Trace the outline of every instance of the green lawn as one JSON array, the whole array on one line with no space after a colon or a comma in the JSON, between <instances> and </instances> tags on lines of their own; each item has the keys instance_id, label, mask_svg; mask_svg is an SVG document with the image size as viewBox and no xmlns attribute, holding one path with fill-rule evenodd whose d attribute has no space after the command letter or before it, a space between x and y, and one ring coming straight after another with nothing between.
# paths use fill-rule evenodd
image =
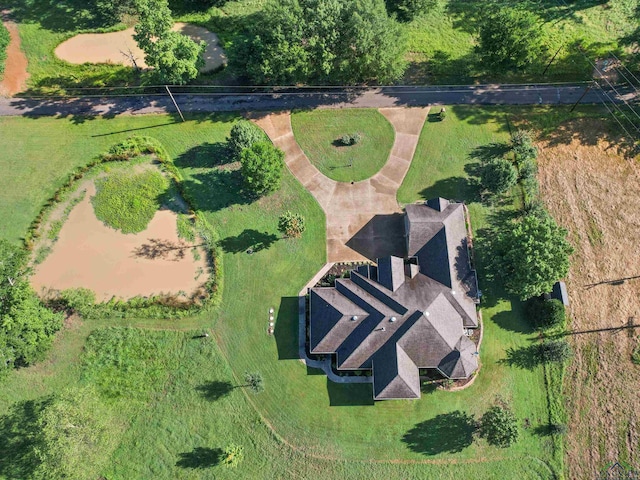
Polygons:
<instances>
[{"instance_id":1,"label":"green lawn","mask_svg":"<svg viewBox=\"0 0 640 480\"><path fill-rule=\"evenodd\" d=\"M384 166L388 159L394 140L394 131L392 125L376 109L332 109L294 112L291 118L292 128L297 141L309 159L324 175L335 180L344 182L364 180L372 176ZM348 146L343 145L340 140L342 135L358 134L361 138L357 144Z\"/></svg>"},{"instance_id":2,"label":"green lawn","mask_svg":"<svg viewBox=\"0 0 640 480\"><path fill-rule=\"evenodd\" d=\"M162 141L185 178L185 187L219 234L224 252L224 287L221 306L215 314L171 322L164 320L88 321L61 332L47 362L12 373L0 390L0 417L21 401L38 399L65 386L89 382L131 388L133 400L112 400L114 409L128 427L104 474L108 478L351 478L550 478L561 469L560 454L551 439L537 435L534 428L548 423L549 412L542 368L521 369L503 362L508 348L527 347L536 336L522 319L519 303L490 294L484 305L485 335L481 351L482 370L474 386L460 392L427 391L419 401L372 402L371 385L347 386L333 384L316 371L309 371L297 358L297 292L325 262L324 214L313 199L286 170L281 191L257 201L242 196L237 165L227 163L222 143L230 130L234 116L195 116L182 125L165 115L104 119L0 118L0 128L16 141L6 143L10 154L0 157L0 168L11 176L0 178L1 203L2 235L17 242L44 201L72 170L132 133L144 133ZM444 123L426 122L416 158L398 197L404 202L420 200L422 191L465 192L464 182L443 190L447 176L464 178L468 151L478 145L507 138L501 118L505 110L476 108L465 112L454 107ZM456 410L480 416L498 395L510 400L518 417L531 423L518 444L506 450L489 447L483 439L468 445L468 428L456 421ZM92 363L81 360L84 341L93 329L110 325L128 325L149 329L138 333L151 354L124 360L125 369L116 369L99 355ZM277 230L277 217L286 209L304 214L308 229L299 240L282 239ZM214 401L221 383L240 384L245 371L261 371L267 390L256 397L239 388ZM245 462L235 471L212 465L217 450L232 442L245 445ZM13 452L7 422L26 420L18 416L0 420L0 447ZM22 461L18 454L0 459L0 478L12 478L12 469ZM471 211L477 229L492 212L479 204ZM276 308L276 335L267 336L268 308ZM124 340L122 355L137 351L139 340ZM209 341L193 338L205 328L212 334ZM459 149L434 148L432 138ZM135 380L148 371L153 382ZM469 138L463 149L458 142L461 135ZM246 254L247 247L254 246L254 254Z\"/></svg>"}]
</instances>

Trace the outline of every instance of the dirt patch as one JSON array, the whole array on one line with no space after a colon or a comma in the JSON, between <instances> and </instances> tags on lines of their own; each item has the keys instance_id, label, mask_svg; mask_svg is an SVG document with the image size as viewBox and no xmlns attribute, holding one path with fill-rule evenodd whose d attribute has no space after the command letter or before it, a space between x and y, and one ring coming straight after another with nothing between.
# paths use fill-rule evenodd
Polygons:
<instances>
[{"instance_id":1,"label":"dirt patch","mask_svg":"<svg viewBox=\"0 0 640 480\"><path fill-rule=\"evenodd\" d=\"M10 33L10 42L7 48L7 55L3 77L0 83L0 96L12 96L20 92L26 88L26 82L28 78L27 67L27 59L20 47L20 38L17 24L13 22L6 20L2 22ZM6 12L2 12L2 18L6 19Z\"/></svg>"},{"instance_id":2,"label":"dirt patch","mask_svg":"<svg viewBox=\"0 0 640 480\"><path fill-rule=\"evenodd\" d=\"M84 186L88 194L71 212L59 235L52 252L36 269L31 281L37 291L84 287L94 291L98 300L108 300L114 296L125 299L140 295L149 296L156 294L185 292L188 296L206 281L206 264L204 253L197 262L192 254L192 245L178 238L176 224L176 213L166 210L158 211L145 231L134 235L125 235L106 226L96 218L90 199L95 193L95 186L92 182Z\"/></svg>"},{"instance_id":3,"label":"dirt patch","mask_svg":"<svg viewBox=\"0 0 640 480\"><path fill-rule=\"evenodd\" d=\"M55 50L55 55L59 58L73 64L93 63L103 63L122 64L130 66L134 66L131 60L131 54L135 60L135 64L140 68L148 68L144 60L144 52L138 47L137 42L133 39L134 27L124 30L115 32L94 34L80 34L73 37L60 44ZM200 71L205 72L217 69L226 63L226 57L216 34L198 26L182 23L176 23L172 29L190 37L197 42L203 41L207 44L204 55L205 65Z\"/></svg>"},{"instance_id":4,"label":"dirt patch","mask_svg":"<svg viewBox=\"0 0 640 480\"><path fill-rule=\"evenodd\" d=\"M582 138L598 138L604 126L596 120L585 119L568 126L562 133L562 141L540 142L540 179L543 198L557 221L569 230L569 238L575 249L567 283L570 300L570 329L575 332L625 326L631 323L640 323L640 278L632 278L640 275L640 169L635 161L625 160L616 147L603 140L593 145L583 145L573 133L579 131ZM620 329L589 333L578 333L568 337L576 353L565 378L569 433L567 439L569 478L595 478L596 472L618 459L640 467L640 451L638 446L640 422L640 367L632 364L630 357L640 330Z\"/></svg>"}]
</instances>

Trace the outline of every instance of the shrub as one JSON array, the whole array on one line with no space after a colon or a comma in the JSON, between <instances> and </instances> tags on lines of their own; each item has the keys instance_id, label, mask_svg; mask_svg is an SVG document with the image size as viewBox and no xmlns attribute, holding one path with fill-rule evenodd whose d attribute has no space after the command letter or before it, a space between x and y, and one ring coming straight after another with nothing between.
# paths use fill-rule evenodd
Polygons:
<instances>
[{"instance_id":1,"label":"shrub","mask_svg":"<svg viewBox=\"0 0 640 480\"><path fill-rule=\"evenodd\" d=\"M517 441L519 434L517 419L511 410L507 405L500 404L492 407L483 415L480 421L480 432L481 436L485 437L490 444L504 448L510 446Z\"/></svg>"},{"instance_id":2,"label":"shrub","mask_svg":"<svg viewBox=\"0 0 640 480\"><path fill-rule=\"evenodd\" d=\"M255 194L262 195L270 193L275 191L279 188L284 164L284 152L269 142L257 142L249 148L244 149L240 155L240 159L242 166L242 174L246 185L249 190Z\"/></svg>"},{"instance_id":3,"label":"shrub","mask_svg":"<svg viewBox=\"0 0 640 480\"><path fill-rule=\"evenodd\" d=\"M558 326L563 327L566 321L565 308L561 301L556 299L546 300L539 298L529 299L526 310L527 316L531 323L545 329Z\"/></svg>"},{"instance_id":4,"label":"shrub","mask_svg":"<svg viewBox=\"0 0 640 480\"><path fill-rule=\"evenodd\" d=\"M540 353L541 357L544 362L563 362L569 359L572 354L571 349L567 341L563 339L559 340L549 340L540 345Z\"/></svg>"},{"instance_id":5,"label":"shrub","mask_svg":"<svg viewBox=\"0 0 640 480\"><path fill-rule=\"evenodd\" d=\"M303 216L299 214L287 211L279 217L278 230L287 237L295 238L299 238L306 229L305 220Z\"/></svg>"},{"instance_id":6,"label":"shrub","mask_svg":"<svg viewBox=\"0 0 640 480\"><path fill-rule=\"evenodd\" d=\"M536 177L538 170L537 162L532 158L527 158L518 162L519 178L520 181L532 179L537 181Z\"/></svg>"},{"instance_id":7,"label":"shrub","mask_svg":"<svg viewBox=\"0 0 640 480\"><path fill-rule=\"evenodd\" d=\"M233 468L237 467L242 460L244 455L244 450L242 445L231 444L224 449L224 455L222 463L229 468Z\"/></svg>"},{"instance_id":8,"label":"shrub","mask_svg":"<svg viewBox=\"0 0 640 480\"><path fill-rule=\"evenodd\" d=\"M67 289L60 292L60 299L68 309L84 317L88 317L95 304L96 300L95 294L92 290L85 288L76 288L72 289Z\"/></svg>"},{"instance_id":9,"label":"shrub","mask_svg":"<svg viewBox=\"0 0 640 480\"><path fill-rule=\"evenodd\" d=\"M552 435L565 435L568 431L568 427L564 424L560 424L554 423L549 425L549 433Z\"/></svg>"},{"instance_id":10,"label":"shrub","mask_svg":"<svg viewBox=\"0 0 640 480\"><path fill-rule=\"evenodd\" d=\"M447 115L447 112L443 107L438 114L438 118L440 121L444 121L446 119Z\"/></svg>"},{"instance_id":11,"label":"shrub","mask_svg":"<svg viewBox=\"0 0 640 480\"><path fill-rule=\"evenodd\" d=\"M264 391L264 382L261 373L257 372L245 372L245 377L246 386L250 388L256 394Z\"/></svg>"},{"instance_id":12,"label":"shrub","mask_svg":"<svg viewBox=\"0 0 640 480\"><path fill-rule=\"evenodd\" d=\"M10 41L10 37L9 33L4 24L0 23L0 81L3 77L4 72L6 57L7 57L6 50Z\"/></svg>"},{"instance_id":13,"label":"shrub","mask_svg":"<svg viewBox=\"0 0 640 480\"><path fill-rule=\"evenodd\" d=\"M532 137L530 132L526 130L518 130L511 135L511 148L514 153L516 163L519 168L521 168L521 162L528 160L536 160L538 152L536 147L534 146Z\"/></svg>"},{"instance_id":14,"label":"shrub","mask_svg":"<svg viewBox=\"0 0 640 480\"><path fill-rule=\"evenodd\" d=\"M632 362L637 365L640 365L640 342L634 349L632 353L631 358Z\"/></svg>"},{"instance_id":15,"label":"shrub","mask_svg":"<svg viewBox=\"0 0 640 480\"><path fill-rule=\"evenodd\" d=\"M512 163L504 159L499 158L491 161L486 165L484 167L481 174L481 182L484 188L495 195L500 195L504 193L514 186L517 181L517 172Z\"/></svg>"},{"instance_id":16,"label":"shrub","mask_svg":"<svg viewBox=\"0 0 640 480\"><path fill-rule=\"evenodd\" d=\"M340 140L341 144L345 146L349 146L354 145L360 142L362 136L358 133L354 133L352 134L346 134L342 136Z\"/></svg>"},{"instance_id":17,"label":"shrub","mask_svg":"<svg viewBox=\"0 0 640 480\"><path fill-rule=\"evenodd\" d=\"M387 8L390 14L396 14L399 20L403 22L409 22L433 5L432 0L386 0Z\"/></svg>"},{"instance_id":18,"label":"shrub","mask_svg":"<svg viewBox=\"0 0 640 480\"><path fill-rule=\"evenodd\" d=\"M252 147L256 143L268 140L266 135L258 126L247 120L240 120L232 126L229 137L227 139L227 147L235 160L239 160L241 154L244 149Z\"/></svg>"}]
</instances>

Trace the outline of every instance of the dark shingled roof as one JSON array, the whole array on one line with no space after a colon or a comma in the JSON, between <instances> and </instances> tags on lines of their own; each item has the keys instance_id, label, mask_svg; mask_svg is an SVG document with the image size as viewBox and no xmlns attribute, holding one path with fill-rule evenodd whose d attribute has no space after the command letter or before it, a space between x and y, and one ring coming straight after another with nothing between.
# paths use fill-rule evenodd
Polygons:
<instances>
[{"instance_id":1,"label":"dark shingled roof","mask_svg":"<svg viewBox=\"0 0 640 480\"><path fill-rule=\"evenodd\" d=\"M335 287L313 288L310 293L310 352L316 354L336 354L336 365L339 370L372 369L375 399L420 398L419 368L432 368L453 379L468 378L477 368L477 354L475 344L465 335L464 327L477 327L475 303L468 285L475 285L475 272L470 268L466 240L466 229L462 205L450 203L443 199L437 199L425 205L408 205L406 211L409 256L417 256L417 264L405 266L403 259L392 256L378 259L378 267L364 266L352 271L349 279L337 279Z\"/></svg>"}]
</instances>

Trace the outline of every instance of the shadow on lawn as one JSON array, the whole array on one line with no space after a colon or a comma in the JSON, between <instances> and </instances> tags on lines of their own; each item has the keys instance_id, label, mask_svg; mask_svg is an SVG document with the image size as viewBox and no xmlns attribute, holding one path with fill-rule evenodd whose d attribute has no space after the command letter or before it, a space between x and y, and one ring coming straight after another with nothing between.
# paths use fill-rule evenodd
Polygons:
<instances>
[{"instance_id":1,"label":"shadow on lawn","mask_svg":"<svg viewBox=\"0 0 640 480\"><path fill-rule=\"evenodd\" d=\"M219 448L196 447L193 451L190 452L180 453L180 459L176 462L176 466L183 468L196 469L202 469L214 467L220 463L223 455L223 450Z\"/></svg>"},{"instance_id":2,"label":"shadow on lawn","mask_svg":"<svg viewBox=\"0 0 640 480\"><path fill-rule=\"evenodd\" d=\"M277 313L276 323L275 324L274 335L276 342L279 360L295 359L299 359L298 338L299 317L298 315L299 301L298 297L282 297ZM265 313L265 321L267 316Z\"/></svg>"},{"instance_id":3,"label":"shadow on lawn","mask_svg":"<svg viewBox=\"0 0 640 480\"><path fill-rule=\"evenodd\" d=\"M355 383L342 384L336 383L327 378L327 388L329 396L330 406L367 406L374 405L374 402L372 388L372 384L353 384Z\"/></svg>"},{"instance_id":4,"label":"shadow on lawn","mask_svg":"<svg viewBox=\"0 0 640 480\"><path fill-rule=\"evenodd\" d=\"M280 238L276 235L258 231L253 229L246 229L238 235L228 237L219 241L219 244L226 253L238 253L245 252L249 253L249 249L251 249L251 254L268 248Z\"/></svg>"},{"instance_id":5,"label":"shadow on lawn","mask_svg":"<svg viewBox=\"0 0 640 480\"><path fill-rule=\"evenodd\" d=\"M34 451L35 441L40 429L37 424L38 415L49 403L48 398L39 400L25 401L13 405L8 413L0 418L0 466L0 477L7 478L30 478L39 463Z\"/></svg>"},{"instance_id":6,"label":"shadow on lawn","mask_svg":"<svg viewBox=\"0 0 640 480\"><path fill-rule=\"evenodd\" d=\"M230 394L236 387L229 382L225 381L211 381L196 387L196 390L200 392L204 398L210 401L216 401Z\"/></svg>"},{"instance_id":7,"label":"shadow on lawn","mask_svg":"<svg viewBox=\"0 0 640 480\"><path fill-rule=\"evenodd\" d=\"M437 181L431 186L426 188L418 193L423 199L428 200L437 197L441 197L453 200L463 200L467 203L475 202L480 200L480 185L475 179L460 176L445 178Z\"/></svg>"},{"instance_id":8,"label":"shadow on lawn","mask_svg":"<svg viewBox=\"0 0 640 480\"><path fill-rule=\"evenodd\" d=\"M441 414L431 419L417 424L403 436L402 441L414 452L429 455L436 455L442 453L458 453L472 444L477 425L474 417L464 412L457 410L446 414Z\"/></svg>"},{"instance_id":9,"label":"shadow on lawn","mask_svg":"<svg viewBox=\"0 0 640 480\"><path fill-rule=\"evenodd\" d=\"M499 361L499 363L505 363L510 366L514 366L526 370L532 370L534 369L543 362L540 346L537 343L529 346L515 349L514 348L510 348L506 351L507 357Z\"/></svg>"},{"instance_id":10,"label":"shadow on lawn","mask_svg":"<svg viewBox=\"0 0 640 480\"><path fill-rule=\"evenodd\" d=\"M227 164L232 162L226 142L216 142L214 143L204 143L193 147L177 157L174 161L175 165L179 168L207 168Z\"/></svg>"}]
</instances>

